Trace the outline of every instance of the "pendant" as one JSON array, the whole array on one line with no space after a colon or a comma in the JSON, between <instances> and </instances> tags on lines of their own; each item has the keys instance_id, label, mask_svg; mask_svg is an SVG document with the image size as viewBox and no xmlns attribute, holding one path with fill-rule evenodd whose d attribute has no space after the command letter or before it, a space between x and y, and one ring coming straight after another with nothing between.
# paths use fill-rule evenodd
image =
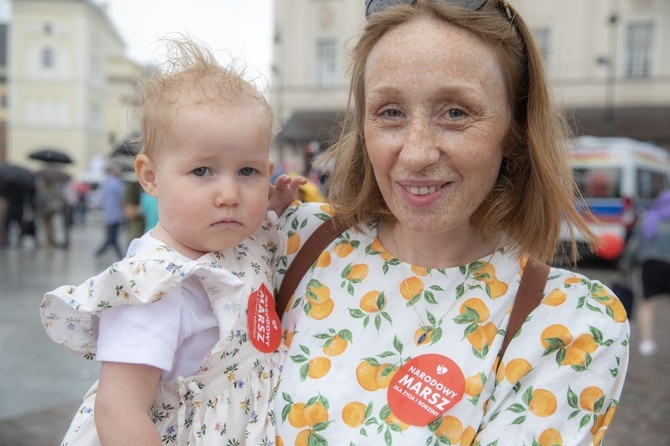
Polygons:
<instances>
[{"instance_id":1,"label":"pendant","mask_svg":"<svg viewBox=\"0 0 670 446\"><path fill-rule=\"evenodd\" d=\"M422 344L426 339L429 334L433 331L432 328L426 330L422 328L424 332L422 333L424 334L420 335L417 341L418 344Z\"/></svg>"}]
</instances>

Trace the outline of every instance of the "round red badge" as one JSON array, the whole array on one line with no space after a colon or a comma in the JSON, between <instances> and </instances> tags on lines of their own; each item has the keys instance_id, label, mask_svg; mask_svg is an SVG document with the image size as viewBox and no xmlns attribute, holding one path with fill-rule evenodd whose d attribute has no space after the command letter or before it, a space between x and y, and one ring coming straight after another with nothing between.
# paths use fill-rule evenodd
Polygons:
<instances>
[{"instance_id":1,"label":"round red badge","mask_svg":"<svg viewBox=\"0 0 670 446\"><path fill-rule=\"evenodd\" d=\"M275 309L275 304L273 295L263 283L259 288L251 293L248 300L248 310L247 310L250 339L253 345L262 352L267 353L273 352L278 348L281 341L281 324Z\"/></svg>"},{"instance_id":2,"label":"round red badge","mask_svg":"<svg viewBox=\"0 0 670 446\"><path fill-rule=\"evenodd\" d=\"M388 387L387 396L389 407L393 414L405 423L418 426L423 426L438 418L462 399L465 387L465 378L459 366L448 357L436 354L427 354L413 358L401 367L395 374Z\"/></svg>"}]
</instances>

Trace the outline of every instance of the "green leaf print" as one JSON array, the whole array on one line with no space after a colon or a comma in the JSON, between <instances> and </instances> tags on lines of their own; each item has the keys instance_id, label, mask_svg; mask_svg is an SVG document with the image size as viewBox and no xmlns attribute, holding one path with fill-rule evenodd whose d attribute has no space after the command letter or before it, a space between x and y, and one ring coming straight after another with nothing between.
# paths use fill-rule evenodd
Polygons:
<instances>
[{"instance_id":1,"label":"green leaf print","mask_svg":"<svg viewBox=\"0 0 670 446\"><path fill-rule=\"evenodd\" d=\"M568 388L567 395L567 399L568 403L571 408L577 409L579 408L578 403L578 396L569 386Z\"/></svg>"}]
</instances>

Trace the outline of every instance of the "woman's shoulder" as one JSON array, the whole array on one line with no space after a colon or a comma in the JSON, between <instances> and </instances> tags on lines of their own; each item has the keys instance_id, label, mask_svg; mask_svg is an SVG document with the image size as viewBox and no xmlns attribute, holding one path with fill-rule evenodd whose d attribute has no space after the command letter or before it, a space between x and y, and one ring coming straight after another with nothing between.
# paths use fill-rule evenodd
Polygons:
<instances>
[{"instance_id":1,"label":"woman's shoulder","mask_svg":"<svg viewBox=\"0 0 670 446\"><path fill-rule=\"evenodd\" d=\"M619 331L623 337L629 330L628 318L624 305L608 285L599 280L590 278L580 273L556 267L551 267L541 304L556 314L560 314L574 323L578 323L593 327L599 327L608 331Z\"/></svg>"},{"instance_id":2,"label":"woman's shoulder","mask_svg":"<svg viewBox=\"0 0 670 446\"><path fill-rule=\"evenodd\" d=\"M333 212L329 204L316 202L303 202L296 200L283 212L279 218L280 223L286 228L288 226L294 227L296 230L305 225L312 222L322 223L333 217Z\"/></svg>"}]
</instances>

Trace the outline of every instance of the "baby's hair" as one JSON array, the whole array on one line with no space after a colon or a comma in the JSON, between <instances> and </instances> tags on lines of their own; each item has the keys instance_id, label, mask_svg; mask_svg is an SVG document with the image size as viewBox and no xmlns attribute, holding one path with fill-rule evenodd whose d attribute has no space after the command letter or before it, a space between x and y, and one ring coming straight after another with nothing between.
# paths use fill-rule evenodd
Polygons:
<instances>
[{"instance_id":1,"label":"baby's hair","mask_svg":"<svg viewBox=\"0 0 670 446\"><path fill-rule=\"evenodd\" d=\"M138 82L140 101L138 109L141 131L138 142L141 152L153 158L157 155L157 150L164 145L164 137L167 133L177 112L180 107L211 102L235 105L245 104L256 104L267 116L269 132L274 128L273 115L270 107L263 95L251 81L245 79L245 73L238 59L234 59L226 66L218 62L213 51L206 44L188 36L178 34L174 37L166 37L161 39L166 45L166 53L165 60Z\"/></svg>"}]
</instances>

